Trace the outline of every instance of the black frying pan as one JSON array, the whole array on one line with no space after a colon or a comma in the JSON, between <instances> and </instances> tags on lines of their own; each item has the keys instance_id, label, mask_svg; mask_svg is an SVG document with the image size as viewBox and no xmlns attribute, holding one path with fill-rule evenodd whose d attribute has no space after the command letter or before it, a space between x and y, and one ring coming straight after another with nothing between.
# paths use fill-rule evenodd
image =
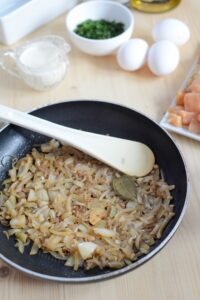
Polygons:
<instances>
[{"instance_id":1,"label":"black frying pan","mask_svg":"<svg viewBox=\"0 0 200 300\"><path fill-rule=\"evenodd\" d=\"M143 115L137 112L122 106L103 102L93 101L74 101L60 103L48 106L36 110L31 114L53 122L75 128L102 134L110 134L113 136L130 139L144 143L151 148L155 155L156 159L164 174L165 179L168 184L175 184L176 188L173 192L173 200L175 207L175 216L170 222L164 232L163 237L151 247L151 251L130 265L119 270L104 269L104 270L95 269L88 271L81 269L75 272L72 268L65 267L63 262L56 259L50 255L40 252L34 256L29 256L30 247L26 248L24 255L20 254L14 246L15 242L14 237L7 240L3 232L6 229L0 225L0 258L15 268L28 274L39 278L59 281L64 282L90 282L114 277L123 274L136 268L148 260L160 250L169 240L175 232L181 221L185 211L186 205L187 183L187 177L184 163L181 155L175 144L168 134L155 123ZM11 164L11 158L14 157L20 158L30 151L33 145L45 142L49 140L49 138L13 125L9 125L0 132L0 185L6 177Z\"/></svg>"}]
</instances>

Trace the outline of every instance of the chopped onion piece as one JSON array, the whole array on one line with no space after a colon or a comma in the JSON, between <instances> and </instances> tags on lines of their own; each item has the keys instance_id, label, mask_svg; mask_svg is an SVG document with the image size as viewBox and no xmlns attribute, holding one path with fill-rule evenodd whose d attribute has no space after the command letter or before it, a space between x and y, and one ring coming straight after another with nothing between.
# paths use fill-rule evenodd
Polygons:
<instances>
[{"instance_id":1,"label":"chopped onion piece","mask_svg":"<svg viewBox=\"0 0 200 300\"><path fill-rule=\"evenodd\" d=\"M83 242L78 244L78 249L80 254L83 259L85 259L90 258L97 247L97 245L95 243L91 242Z\"/></svg>"},{"instance_id":2,"label":"chopped onion piece","mask_svg":"<svg viewBox=\"0 0 200 300\"><path fill-rule=\"evenodd\" d=\"M115 232L112 230L111 230L104 228L94 228L94 231L95 233L105 237L111 237L115 236Z\"/></svg>"},{"instance_id":3,"label":"chopped onion piece","mask_svg":"<svg viewBox=\"0 0 200 300\"><path fill-rule=\"evenodd\" d=\"M39 249L39 247L34 243L33 243L30 253L30 255L36 255Z\"/></svg>"},{"instance_id":4,"label":"chopped onion piece","mask_svg":"<svg viewBox=\"0 0 200 300\"><path fill-rule=\"evenodd\" d=\"M41 189L36 192L37 198L41 201L49 202L47 201L49 201L49 197L47 191L45 189Z\"/></svg>"},{"instance_id":5,"label":"chopped onion piece","mask_svg":"<svg viewBox=\"0 0 200 300\"><path fill-rule=\"evenodd\" d=\"M37 200L37 197L35 191L32 189L30 189L27 200L29 201L33 201Z\"/></svg>"},{"instance_id":6,"label":"chopped onion piece","mask_svg":"<svg viewBox=\"0 0 200 300\"><path fill-rule=\"evenodd\" d=\"M16 217L11 219L10 222L10 226L13 228L24 228L26 224L26 219L25 215L20 215Z\"/></svg>"},{"instance_id":7,"label":"chopped onion piece","mask_svg":"<svg viewBox=\"0 0 200 300\"><path fill-rule=\"evenodd\" d=\"M66 261L65 266L72 267L74 266L74 260L73 256L69 256L67 260Z\"/></svg>"},{"instance_id":8,"label":"chopped onion piece","mask_svg":"<svg viewBox=\"0 0 200 300\"><path fill-rule=\"evenodd\" d=\"M88 233L88 230L86 226L82 224L79 224L78 227L79 230L84 233Z\"/></svg>"}]
</instances>

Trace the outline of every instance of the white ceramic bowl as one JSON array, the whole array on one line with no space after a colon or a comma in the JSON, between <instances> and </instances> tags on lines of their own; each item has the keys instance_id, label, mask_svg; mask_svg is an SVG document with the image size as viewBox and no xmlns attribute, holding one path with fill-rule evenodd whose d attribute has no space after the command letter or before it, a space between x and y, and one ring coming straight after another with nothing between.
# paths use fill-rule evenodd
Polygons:
<instances>
[{"instance_id":1,"label":"white ceramic bowl","mask_svg":"<svg viewBox=\"0 0 200 300\"><path fill-rule=\"evenodd\" d=\"M134 26L134 18L132 12L125 6L116 2L99 0L100 1L90 1L80 4L72 9L68 14L66 18L66 24L67 30L71 39L75 46L84 52L91 55L102 56L110 54L114 52L118 49L120 45L130 39ZM78 24L79 24L89 19L97 20L104 19L111 21L121 22L125 24L125 29L123 33L115 37L107 39L101 40L96 40L85 38L80 36L74 32Z\"/></svg>"}]
</instances>

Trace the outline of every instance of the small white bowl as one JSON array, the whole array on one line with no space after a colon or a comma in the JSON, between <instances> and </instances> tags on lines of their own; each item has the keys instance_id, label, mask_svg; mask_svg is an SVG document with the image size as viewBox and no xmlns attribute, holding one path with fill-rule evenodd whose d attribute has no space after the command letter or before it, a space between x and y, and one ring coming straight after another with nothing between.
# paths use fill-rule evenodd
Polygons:
<instances>
[{"instance_id":1,"label":"small white bowl","mask_svg":"<svg viewBox=\"0 0 200 300\"><path fill-rule=\"evenodd\" d=\"M71 39L75 46L84 52L91 55L102 56L110 54L114 52L118 49L120 45L130 39L133 31L134 25L134 18L132 12L125 6L121 4L109 1L98 0L100 1L90 1L80 4L72 9L68 14L66 18L66 24L67 30ZM78 24L79 24L89 19L96 20L104 19L110 21L122 22L125 26L124 32L117 36L112 38L101 40L97 40L85 38L80 36L74 32Z\"/></svg>"}]
</instances>

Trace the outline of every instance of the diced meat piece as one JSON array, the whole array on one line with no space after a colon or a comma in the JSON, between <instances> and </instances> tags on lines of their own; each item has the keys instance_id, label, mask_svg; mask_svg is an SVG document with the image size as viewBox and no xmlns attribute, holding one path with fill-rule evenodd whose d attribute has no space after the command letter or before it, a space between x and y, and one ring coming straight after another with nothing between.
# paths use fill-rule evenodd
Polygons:
<instances>
[{"instance_id":1,"label":"diced meat piece","mask_svg":"<svg viewBox=\"0 0 200 300\"><path fill-rule=\"evenodd\" d=\"M175 113L175 114L179 112L180 111L184 110L184 108L185 107L181 106L176 105L178 106L173 106L169 107L168 112L171 113Z\"/></svg>"},{"instance_id":2,"label":"diced meat piece","mask_svg":"<svg viewBox=\"0 0 200 300\"><path fill-rule=\"evenodd\" d=\"M174 113L169 113L168 116L168 120L169 124L170 124L177 127L182 127L182 120L181 116L178 115Z\"/></svg>"},{"instance_id":3,"label":"diced meat piece","mask_svg":"<svg viewBox=\"0 0 200 300\"><path fill-rule=\"evenodd\" d=\"M188 88L189 91L192 92L196 93L200 93L200 79L195 79L190 85Z\"/></svg>"},{"instance_id":4,"label":"diced meat piece","mask_svg":"<svg viewBox=\"0 0 200 300\"><path fill-rule=\"evenodd\" d=\"M200 122L200 114L198 114L196 119L197 119L198 122Z\"/></svg>"},{"instance_id":5,"label":"diced meat piece","mask_svg":"<svg viewBox=\"0 0 200 300\"><path fill-rule=\"evenodd\" d=\"M185 110L189 112L195 112L200 113L200 93L187 93L184 98L184 102Z\"/></svg>"},{"instance_id":6,"label":"diced meat piece","mask_svg":"<svg viewBox=\"0 0 200 300\"><path fill-rule=\"evenodd\" d=\"M196 113L192 112L188 112L184 110L182 110L177 113L177 114L181 116L182 120L182 124L186 126L189 125L193 118L194 118L198 115Z\"/></svg>"},{"instance_id":7,"label":"diced meat piece","mask_svg":"<svg viewBox=\"0 0 200 300\"><path fill-rule=\"evenodd\" d=\"M200 134L200 121L199 123L197 119L193 119L190 124L188 128L190 132L197 133L195 134Z\"/></svg>"},{"instance_id":8,"label":"diced meat piece","mask_svg":"<svg viewBox=\"0 0 200 300\"><path fill-rule=\"evenodd\" d=\"M179 91L176 97L176 105L179 106L183 106L184 104L184 98L186 93L183 91Z\"/></svg>"}]
</instances>

